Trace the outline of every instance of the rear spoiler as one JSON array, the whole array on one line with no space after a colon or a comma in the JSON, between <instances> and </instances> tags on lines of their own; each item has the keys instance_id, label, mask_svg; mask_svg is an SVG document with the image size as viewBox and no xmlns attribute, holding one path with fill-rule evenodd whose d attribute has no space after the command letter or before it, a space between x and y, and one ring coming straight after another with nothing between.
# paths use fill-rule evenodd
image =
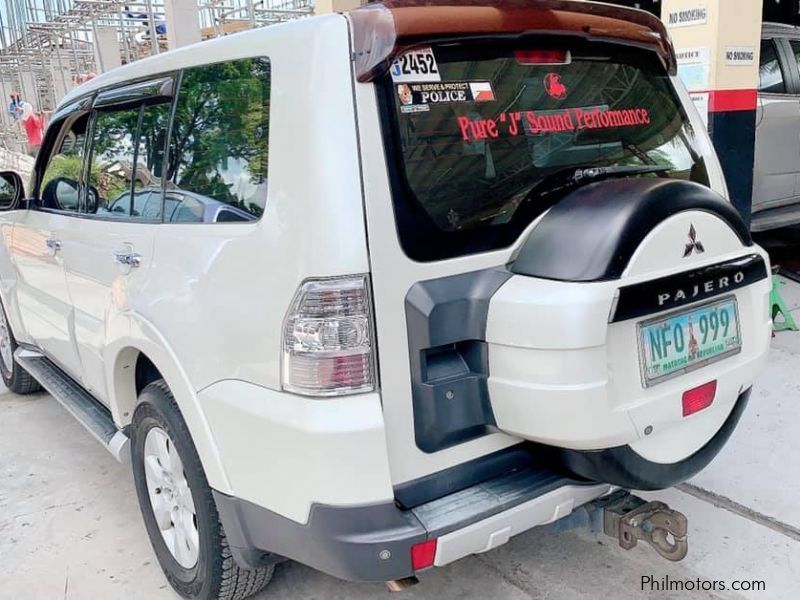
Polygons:
<instances>
[{"instance_id":1,"label":"rear spoiler","mask_svg":"<svg viewBox=\"0 0 800 600\"><path fill-rule=\"evenodd\" d=\"M353 34L355 72L359 82L370 82L385 72L397 55L414 46L439 40L466 37L549 35L563 35L576 36L591 41L616 42L657 52L669 75L676 75L677 65L674 49L663 22L646 11L592 2L568 0L386 0L358 8L350 12Z\"/></svg>"}]
</instances>

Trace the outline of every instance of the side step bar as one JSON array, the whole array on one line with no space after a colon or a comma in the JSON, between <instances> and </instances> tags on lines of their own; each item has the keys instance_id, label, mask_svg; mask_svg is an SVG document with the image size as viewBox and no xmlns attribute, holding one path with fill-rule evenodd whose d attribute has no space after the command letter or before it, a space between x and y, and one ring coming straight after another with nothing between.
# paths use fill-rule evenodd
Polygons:
<instances>
[{"instance_id":1,"label":"side step bar","mask_svg":"<svg viewBox=\"0 0 800 600\"><path fill-rule=\"evenodd\" d=\"M30 350L18 348L15 354L15 361L27 371L63 406L112 454L118 462L127 463L130 459L129 439L114 423L109 411L81 386L45 356Z\"/></svg>"}]
</instances>

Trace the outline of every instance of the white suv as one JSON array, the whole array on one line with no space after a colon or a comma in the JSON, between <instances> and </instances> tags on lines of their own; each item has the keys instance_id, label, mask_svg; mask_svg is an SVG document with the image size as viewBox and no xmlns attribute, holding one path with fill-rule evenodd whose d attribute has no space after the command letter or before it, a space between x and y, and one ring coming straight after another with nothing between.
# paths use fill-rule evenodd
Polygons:
<instances>
[{"instance_id":1,"label":"white suv","mask_svg":"<svg viewBox=\"0 0 800 600\"><path fill-rule=\"evenodd\" d=\"M268 582L275 562L288 557L348 580L395 581L503 543L522 530L551 521L614 489L661 489L691 476L712 460L738 422L755 376L765 363L770 337L768 260L727 200L722 174L703 125L675 74L675 56L662 23L643 12L587 2L472 3L456 8L445 2L392 2L242 33L146 59L106 73L68 94L51 121L27 196L14 173L2 173L0 366L7 387L20 394L46 388L121 460L130 460L146 527L163 570L178 593L190 598L241 598Z\"/></svg>"}]
</instances>

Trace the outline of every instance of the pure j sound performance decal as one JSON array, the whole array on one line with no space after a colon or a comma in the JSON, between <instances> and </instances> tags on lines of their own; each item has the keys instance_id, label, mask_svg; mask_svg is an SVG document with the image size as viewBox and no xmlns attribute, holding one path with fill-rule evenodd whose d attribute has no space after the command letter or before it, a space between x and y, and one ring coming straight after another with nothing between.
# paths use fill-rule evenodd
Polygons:
<instances>
[{"instance_id":1,"label":"pure j sound performance decal","mask_svg":"<svg viewBox=\"0 0 800 600\"><path fill-rule=\"evenodd\" d=\"M504 136L531 135L572 132L584 130L602 130L649 125L651 121L649 110L644 108L612 109L605 107L589 107L587 108L571 108L553 111L516 111L500 113L496 118L477 119L466 116L457 117L457 125L463 141L469 142Z\"/></svg>"}]
</instances>

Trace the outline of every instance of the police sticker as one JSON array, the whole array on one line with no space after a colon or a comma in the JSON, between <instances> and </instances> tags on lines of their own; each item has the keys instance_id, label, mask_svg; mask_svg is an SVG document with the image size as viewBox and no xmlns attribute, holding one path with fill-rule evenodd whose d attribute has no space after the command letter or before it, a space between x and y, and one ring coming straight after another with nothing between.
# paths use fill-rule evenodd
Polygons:
<instances>
[{"instance_id":1,"label":"police sticker","mask_svg":"<svg viewBox=\"0 0 800 600\"><path fill-rule=\"evenodd\" d=\"M411 83L397 84L397 93L402 106L414 105L423 105L468 102L490 102L495 100L495 94L490 82L476 82L457 81L453 82Z\"/></svg>"},{"instance_id":2,"label":"police sticker","mask_svg":"<svg viewBox=\"0 0 800 600\"><path fill-rule=\"evenodd\" d=\"M424 47L408 51L397 57L390 68L392 79L395 83L412 82L439 82L441 78L435 58L431 47Z\"/></svg>"}]
</instances>

